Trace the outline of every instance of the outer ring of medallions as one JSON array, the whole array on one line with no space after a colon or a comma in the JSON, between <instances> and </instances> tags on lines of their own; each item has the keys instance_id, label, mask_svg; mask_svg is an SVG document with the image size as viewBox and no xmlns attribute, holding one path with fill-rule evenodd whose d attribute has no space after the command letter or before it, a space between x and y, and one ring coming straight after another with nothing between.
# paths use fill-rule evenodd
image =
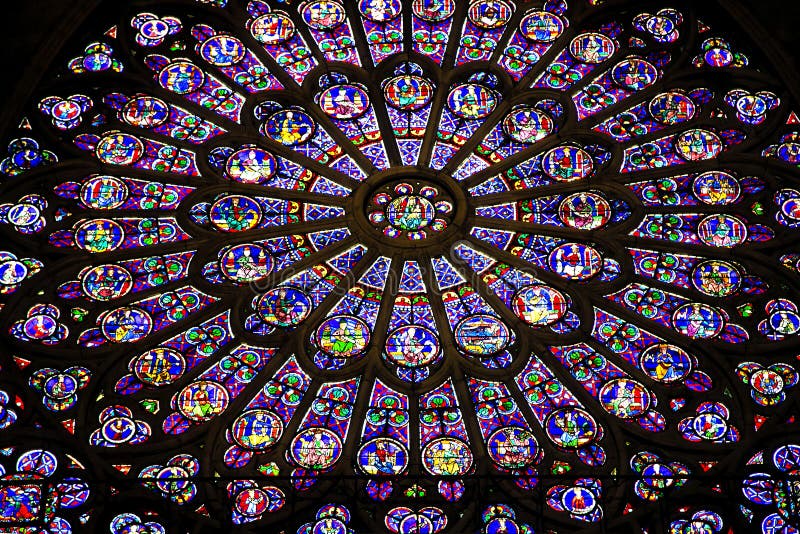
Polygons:
<instances>
[{"instance_id":1,"label":"outer ring of medallions","mask_svg":"<svg viewBox=\"0 0 800 534\"><path fill-rule=\"evenodd\" d=\"M404 167L395 167L374 174L358 186L350 197L345 210L352 214L356 224L358 235L367 245L374 246L379 250L386 250L386 245L398 249L404 249L413 253L433 252L449 246L465 236L467 214L471 211L465 191L448 175L428 169L406 166ZM382 234L367 218L367 207L373 194L380 188L388 183L403 180L414 181L418 180L429 183L444 190L452 200L455 209L446 229L440 233L421 240L411 240L403 238L391 238Z\"/></svg>"}]
</instances>

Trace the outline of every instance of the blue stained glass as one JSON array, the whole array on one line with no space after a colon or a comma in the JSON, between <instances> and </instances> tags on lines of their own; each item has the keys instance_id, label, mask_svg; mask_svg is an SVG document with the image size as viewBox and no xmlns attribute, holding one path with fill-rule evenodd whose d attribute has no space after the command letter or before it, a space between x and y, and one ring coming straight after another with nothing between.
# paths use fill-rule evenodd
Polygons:
<instances>
[{"instance_id":1,"label":"blue stained glass","mask_svg":"<svg viewBox=\"0 0 800 534\"><path fill-rule=\"evenodd\" d=\"M588 465L602 465L606 459L602 447L594 443L601 438L603 430L586 411L577 399L554 375L537 356L532 355L524 370L516 376L516 383L528 402L539 423L545 425L548 439L558 447L562 449L575 452L580 460Z\"/></svg>"},{"instance_id":2,"label":"blue stained glass","mask_svg":"<svg viewBox=\"0 0 800 534\"><path fill-rule=\"evenodd\" d=\"M82 269L78 274L78 280L70 280L58 286L57 293L63 298L71 299L86 298L98 301L108 301L120 298L131 292L139 292L184 279L188 274L188 266L194 256L194 252L182 253L136 259Z\"/></svg>"},{"instance_id":3,"label":"blue stained glass","mask_svg":"<svg viewBox=\"0 0 800 534\"><path fill-rule=\"evenodd\" d=\"M376 115L365 86L361 85L348 83L346 76L329 74L321 79L322 91L315 96L320 108L347 137L355 145L368 157L372 164L379 169L386 169L389 165L388 157L382 141Z\"/></svg>"},{"instance_id":4,"label":"blue stained glass","mask_svg":"<svg viewBox=\"0 0 800 534\"><path fill-rule=\"evenodd\" d=\"M577 345L561 347L552 347L551 350L559 360L593 397L597 398L604 409L609 413L624 420L635 420L646 430L653 432L663 431L665 427L664 416L652 409L652 400L655 394L643 384L634 380L619 367L594 350L589 345L582 343Z\"/></svg>"},{"instance_id":5,"label":"blue stained glass","mask_svg":"<svg viewBox=\"0 0 800 534\"><path fill-rule=\"evenodd\" d=\"M172 137L177 140L184 141L194 144L199 144L225 133L225 130L177 106L171 106L159 98L146 95L138 95L130 97L120 93L111 93L104 98L104 103L118 111L118 117L120 121L131 126L150 130L154 132Z\"/></svg>"},{"instance_id":6,"label":"blue stained glass","mask_svg":"<svg viewBox=\"0 0 800 534\"><path fill-rule=\"evenodd\" d=\"M126 166L131 165L136 168L153 171L174 172L188 176L199 176L195 152L161 142L115 131L108 131L99 136L86 134L76 137L75 141L78 146L84 150L93 152L100 163L118 166Z\"/></svg>"},{"instance_id":7,"label":"blue stained glass","mask_svg":"<svg viewBox=\"0 0 800 534\"><path fill-rule=\"evenodd\" d=\"M191 286L187 286L153 297L137 301L128 306L124 306L114 309L108 314L97 320L98 328L87 329L80 335L79 344L89 347L94 347L109 343L127 343L136 342L151 334L189 317L192 312L201 311L210 306L219 299L202 292Z\"/></svg>"},{"instance_id":8,"label":"blue stained glass","mask_svg":"<svg viewBox=\"0 0 800 534\"><path fill-rule=\"evenodd\" d=\"M163 428L166 433L179 434L188 430L188 425L208 422L223 412L249 382L255 377L274 355L275 349L255 349L245 346L239 346L217 364L198 376L196 380L186 386L173 398L171 407L176 411L170 414L164 419Z\"/></svg>"},{"instance_id":9,"label":"blue stained glass","mask_svg":"<svg viewBox=\"0 0 800 534\"><path fill-rule=\"evenodd\" d=\"M367 177L353 161L350 155L343 155L343 150L323 127L319 126L306 112L299 109L284 106L277 102L269 101L260 104L255 108L254 113L257 120L262 121L260 131L264 136L305 156L324 164L333 163L332 167L353 179L361 181Z\"/></svg>"},{"instance_id":10,"label":"blue stained glass","mask_svg":"<svg viewBox=\"0 0 800 534\"><path fill-rule=\"evenodd\" d=\"M528 424L504 384L497 382L489 382L470 378L468 384L480 425L480 430L491 458L500 469L518 469L530 466L539 462L542 455L536 438L527 430Z\"/></svg>"},{"instance_id":11,"label":"blue stained glass","mask_svg":"<svg viewBox=\"0 0 800 534\"><path fill-rule=\"evenodd\" d=\"M427 290L425 284L420 266L418 262L410 261L404 264L400 284L400 290L406 293L423 293Z\"/></svg>"},{"instance_id":12,"label":"blue stained glass","mask_svg":"<svg viewBox=\"0 0 800 534\"><path fill-rule=\"evenodd\" d=\"M144 209L156 209L167 210L176 208L185 197L196 188L128 178L105 175L91 175L79 181L65 182L56 187L54 192L63 198L74 199L79 206L86 209L127 209L131 210Z\"/></svg>"},{"instance_id":13,"label":"blue stained glass","mask_svg":"<svg viewBox=\"0 0 800 534\"><path fill-rule=\"evenodd\" d=\"M191 102L213 111L218 115L236 122L240 121L241 110L244 103L244 98L212 75L208 74L195 64L185 60L172 60L162 55L151 55L146 57L146 64L155 74L155 78L161 87L178 95Z\"/></svg>"},{"instance_id":14,"label":"blue stained glass","mask_svg":"<svg viewBox=\"0 0 800 534\"><path fill-rule=\"evenodd\" d=\"M359 377L345 382L322 384L316 396L301 422L298 433L292 441L288 454L290 461L297 466L295 473L317 472L328 470L340 460L342 453L342 443L346 440L352 419L353 404L360 382ZM313 483L313 480L302 481L304 489Z\"/></svg>"},{"instance_id":15,"label":"blue stained glass","mask_svg":"<svg viewBox=\"0 0 800 534\"><path fill-rule=\"evenodd\" d=\"M232 444L225 454L225 463L229 464L244 457L246 465L252 458L252 451L262 451L274 446L283 433L283 429L290 423L298 405L306 394L311 382L311 377L302 370L294 356L290 356L276 373L246 406L242 414L233 422L231 431L227 435L228 442Z\"/></svg>"},{"instance_id":16,"label":"blue stained glass","mask_svg":"<svg viewBox=\"0 0 800 534\"><path fill-rule=\"evenodd\" d=\"M361 277L356 285L347 292L329 311L327 317L311 336L310 345L318 350L315 361L318 367L334 366L341 367L349 360L363 356L371 339L378 314L391 262L390 258L378 257Z\"/></svg>"},{"instance_id":17,"label":"blue stained glass","mask_svg":"<svg viewBox=\"0 0 800 534\"><path fill-rule=\"evenodd\" d=\"M452 382L448 381L420 398L420 440L423 447L422 457L423 465L426 471L435 475L455 476L467 474L472 468L474 458L470 449L462 413L455 398Z\"/></svg>"},{"instance_id":18,"label":"blue stained glass","mask_svg":"<svg viewBox=\"0 0 800 534\"><path fill-rule=\"evenodd\" d=\"M245 46L241 40L234 36L218 32L208 25L200 24L194 26L191 32L192 36L197 42L195 49L200 57L213 66L218 68L230 79L236 84L244 86L247 91L252 93L261 91L282 89L283 85L277 79L249 48Z\"/></svg>"},{"instance_id":19,"label":"blue stained glass","mask_svg":"<svg viewBox=\"0 0 800 534\"><path fill-rule=\"evenodd\" d=\"M384 360L396 373L402 379L413 382L419 382L429 377L432 366L437 366L444 360L435 320L428 297L420 294L426 291L419 264L415 262L405 262L400 282L400 293L396 296L388 328L388 334L384 349Z\"/></svg>"},{"instance_id":20,"label":"blue stained glass","mask_svg":"<svg viewBox=\"0 0 800 534\"><path fill-rule=\"evenodd\" d=\"M633 172L653 168L680 165L688 161L699 161L715 157L729 146L737 144L735 140L724 142L716 132L710 130L695 128L674 136L663 137L645 145L635 145L625 151L625 161L621 168L621 172Z\"/></svg>"},{"instance_id":21,"label":"blue stained glass","mask_svg":"<svg viewBox=\"0 0 800 534\"><path fill-rule=\"evenodd\" d=\"M748 38L707 5L633 7L631 2L471 0L247 0L201 0L153 5L131 0L126 9L95 14L29 92L35 95L4 143L0 213L0 311L10 350L0 352L3 380L0 386L0 521L13 530L188 532L221 525L311 534L385 531L391 534L520 533L595 529L719 533L796 529L791 480L800 465L796 415L800 251L794 245L800 224L800 125L788 70ZM375 513L358 513L352 503L365 497ZM46 451L30 440L41 433L53 441ZM95 491L113 472L112 491ZM168 516L159 501L183 511ZM536 496L539 508L517 505Z\"/></svg>"},{"instance_id":22,"label":"blue stained glass","mask_svg":"<svg viewBox=\"0 0 800 534\"><path fill-rule=\"evenodd\" d=\"M505 70L516 80L522 79L550 48L563 32L566 26L565 22L558 14L546 11L529 10L520 21L518 30L511 36L499 62L500 66Z\"/></svg>"},{"instance_id":23,"label":"blue stained glass","mask_svg":"<svg viewBox=\"0 0 800 534\"><path fill-rule=\"evenodd\" d=\"M463 83L455 84L450 87L446 103L439 121L437 138L439 139L434 147L431 164L434 169L441 169L446 165L459 149L477 130L484 123L486 118L494 111L500 100L500 96L496 90L498 81L495 75L481 72L472 75Z\"/></svg>"},{"instance_id":24,"label":"blue stained glass","mask_svg":"<svg viewBox=\"0 0 800 534\"><path fill-rule=\"evenodd\" d=\"M489 59L500 38L507 28L506 24L511 18L514 12L514 5L505 1L479 1L469 6L469 12L462 29L459 49L456 60L457 64L463 64L472 61L485 60Z\"/></svg>"},{"instance_id":25,"label":"blue stained glass","mask_svg":"<svg viewBox=\"0 0 800 534\"><path fill-rule=\"evenodd\" d=\"M285 12L272 10L266 3L259 0L252 0L247 5L247 10L251 17L248 21L247 27L252 37L256 39L280 66L297 82L301 83L303 79L317 64L316 60L290 17Z\"/></svg>"},{"instance_id":26,"label":"blue stained glass","mask_svg":"<svg viewBox=\"0 0 800 534\"><path fill-rule=\"evenodd\" d=\"M362 24L373 63L377 65L386 58L402 52L404 47L403 33L404 23L402 13L402 4L400 0L384 0L377 2L366 0L359 0L358 8L362 18Z\"/></svg>"},{"instance_id":27,"label":"blue stained glass","mask_svg":"<svg viewBox=\"0 0 800 534\"><path fill-rule=\"evenodd\" d=\"M409 462L408 454L410 417L408 410L408 397L388 387L376 379L370 398L368 411L363 427L360 447L357 454L357 463L359 470L370 475L387 476L401 474L407 469ZM393 483L387 482L389 489Z\"/></svg>"},{"instance_id":28,"label":"blue stained glass","mask_svg":"<svg viewBox=\"0 0 800 534\"><path fill-rule=\"evenodd\" d=\"M361 67L360 59L355 46L355 40L350 22L347 18L344 7L340 2L332 1L312 1L305 3L298 8L305 23L309 28L318 46L328 60L337 61L344 61Z\"/></svg>"},{"instance_id":29,"label":"blue stained glass","mask_svg":"<svg viewBox=\"0 0 800 534\"><path fill-rule=\"evenodd\" d=\"M118 248L136 248L165 243L183 241L189 239L190 235L183 231L178 224L174 217L156 219L149 218L99 219L84 221L71 230L62 230L54 232L50 235L50 243L57 247L67 247L76 248L95 254L113 251Z\"/></svg>"},{"instance_id":30,"label":"blue stained glass","mask_svg":"<svg viewBox=\"0 0 800 534\"><path fill-rule=\"evenodd\" d=\"M533 83L533 87L548 88L565 91L591 73L602 63L613 55L619 46L614 39L619 32L619 28L607 28L597 32L591 31L582 33L575 36L556 58L550 63Z\"/></svg>"},{"instance_id":31,"label":"blue stained glass","mask_svg":"<svg viewBox=\"0 0 800 534\"><path fill-rule=\"evenodd\" d=\"M122 72L124 67L121 61L115 57L114 50L107 44L100 42L94 42L85 47L81 55L72 59L68 63L68 68L73 72L77 74L81 74L89 72L99 72L109 70L117 72Z\"/></svg>"},{"instance_id":32,"label":"blue stained glass","mask_svg":"<svg viewBox=\"0 0 800 534\"><path fill-rule=\"evenodd\" d=\"M439 2L435 0L418 0L412 4L413 48L416 52L426 55L441 65L453 24L453 15L455 11L455 0L446 0Z\"/></svg>"},{"instance_id":33,"label":"blue stained glass","mask_svg":"<svg viewBox=\"0 0 800 534\"><path fill-rule=\"evenodd\" d=\"M615 103L627 99L632 95L654 84L660 76L660 72L657 66L643 58L630 56L615 65L593 80L586 88L579 91L572 97L577 109L579 119L584 119L593 115Z\"/></svg>"}]
</instances>

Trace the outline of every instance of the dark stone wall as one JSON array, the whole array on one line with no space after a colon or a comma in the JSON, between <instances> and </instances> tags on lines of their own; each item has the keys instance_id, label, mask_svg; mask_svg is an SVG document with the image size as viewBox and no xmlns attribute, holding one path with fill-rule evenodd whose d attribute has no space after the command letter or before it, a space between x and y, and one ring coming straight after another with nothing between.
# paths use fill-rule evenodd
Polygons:
<instances>
[{"instance_id":1,"label":"dark stone wall","mask_svg":"<svg viewBox=\"0 0 800 534\"><path fill-rule=\"evenodd\" d=\"M800 37L800 3L795 0L742 0L742 4L746 5L763 27L769 31L773 37L782 43L784 48L793 61L796 67L800 65L800 47L798 47L798 37Z\"/></svg>"},{"instance_id":2,"label":"dark stone wall","mask_svg":"<svg viewBox=\"0 0 800 534\"><path fill-rule=\"evenodd\" d=\"M62 27L62 22L68 19L75 20L76 16L91 9L97 4L97 0L28 0L14 3L14 8L3 10L6 14L0 18L0 41L2 41L2 53L0 53L0 65L3 71L5 83L0 85L0 93L4 96L14 89L16 82L27 69L32 67L31 60L41 46L48 41L50 37Z\"/></svg>"},{"instance_id":3,"label":"dark stone wall","mask_svg":"<svg viewBox=\"0 0 800 534\"><path fill-rule=\"evenodd\" d=\"M13 7L0 9L5 15L0 14L0 72L3 81L0 86L0 133L5 141L5 132L14 127L20 118L17 104L13 99L21 97L26 87L33 85L44 67L36 61L42 57L41 51L42 47L58 50L65 37L58 34L65 28L72 28L87 16L102 0L23 0L13 2Z\"/></svg>"},{"instance_id":4,"label":"dark stone wall","mask_svg":"<svg viewBox=\"0 0 800 534\"><path fill-rule=\"evenodd\" d=\"M4 103L0 108L0 131L6 130L6 121L17 119L11 116L12 111L6 103L13 97L20 82L24 83L40 66L33 62L42 46L53 46L59 41L57 33L66 24L70 26L84 19L86 13L92 10L102 0L22 0L13 2L13 7L4 9L6 14L0 18L0 42L2 49L0 56L3 83L0 83L0 102ZM755 19L780 43L796 70L800 71L800 3L795 0L740 0L752 13ZM115 0L112 4L124 0ZM708 0L696 0L703 3ZM87 41L94 36L87 36ZM570 0L574 2L583 0Z\"/></svg>"}]
</instances>

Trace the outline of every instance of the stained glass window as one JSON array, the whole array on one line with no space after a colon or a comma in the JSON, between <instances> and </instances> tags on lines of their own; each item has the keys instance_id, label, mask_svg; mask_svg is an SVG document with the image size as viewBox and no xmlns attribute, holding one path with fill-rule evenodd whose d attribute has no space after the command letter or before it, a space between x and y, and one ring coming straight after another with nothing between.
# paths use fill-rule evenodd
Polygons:
<instances>
[{"instance_id":1,"label":"stained glass window","mask_svg":"<svg viewBox=\"0 0 800 534\"><path fill-rule=\"evenodd\" d=\"M17 533L258 531L305 534L482 532L796 533L800 527L800 431L796 428L800 317L800 107L767 53L712 3L471 0L204 0L155 3L132 0L86 31L77 31L34 92L0 162L0 337L0 530Z\"/></svg>"}]
</instances>

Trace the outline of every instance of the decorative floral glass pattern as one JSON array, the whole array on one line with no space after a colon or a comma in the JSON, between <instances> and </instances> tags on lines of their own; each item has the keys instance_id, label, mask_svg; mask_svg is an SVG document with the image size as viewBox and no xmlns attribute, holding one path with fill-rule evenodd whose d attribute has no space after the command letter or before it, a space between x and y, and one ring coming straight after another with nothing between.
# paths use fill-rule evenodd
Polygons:
<instances>
[{"instance_id":1,"label":"decorative floral glass pattern","mask_svg":"<svg viewBox=\"0 0 800 534\"><path fill-rule=\"evenodd\" d=\"M793 423L799 347L800 118L767 64L751 67L749 47L713 30L700 6L605 7L601 1L373 1L204 0L144 7L129 1L96 42L76 42L39 90L0 164L0 230L7 240L0 255L0 331L12 349L1 364L23 380L0 384L0 504L0 522L44 520L50 533L97 527L115 532L168 532L172 511L186 524L218 529L247 524L264 531L417 533L570 531L588 527L675 532L728 532L725 527L795 533L800 447L785 442L750 453L752 474L735 491L741 506L735 515L713 500L676 505L656 528L649 513L692 488L692 477L718 477L773 425ZM16 445L55 420L63 430L50 450ZM98 512L117 491L162 503L150 510L139 497ZM86 481L115 476L112 492L91 492ZM96 510L68 517L92 498ZM732 491L710 482L709 496ZM331 503L309 505L320 491ZM29 387L27 404L14 388Z\"/></svg>"}]
</instances>

